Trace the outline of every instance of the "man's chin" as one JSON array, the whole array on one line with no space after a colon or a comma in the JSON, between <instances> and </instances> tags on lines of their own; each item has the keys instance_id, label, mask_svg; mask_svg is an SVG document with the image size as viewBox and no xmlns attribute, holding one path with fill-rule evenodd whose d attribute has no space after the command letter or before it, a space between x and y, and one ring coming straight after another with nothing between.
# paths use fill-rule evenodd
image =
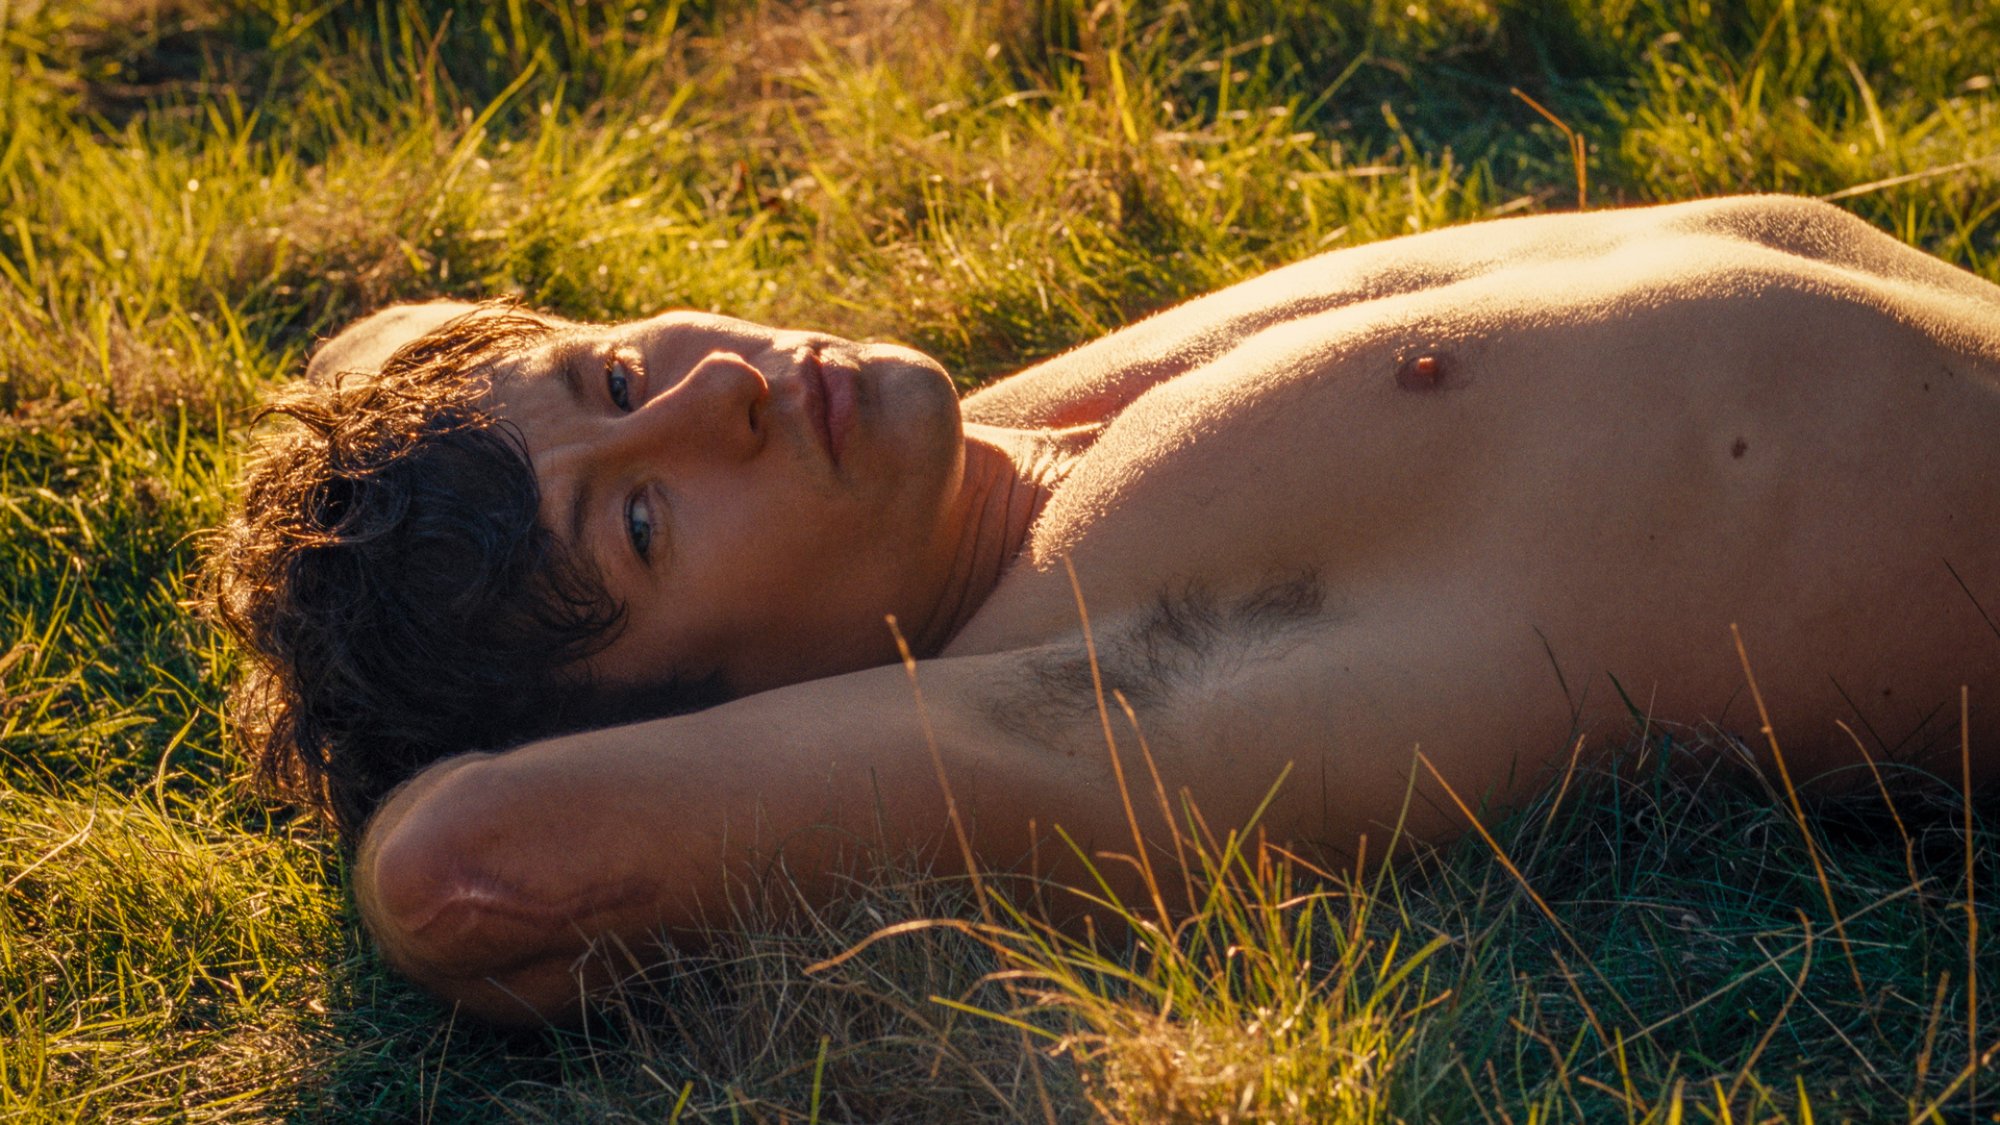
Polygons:
<instances>
[{"instance_id":1,"label":"man's chin","mask_svg":"<svg viewBox=\"0 0 2000 1125\"><path fill-rule=\"evenodd\" d=\"M922 353L903 346L871 344L862 352L859 413L875 441L894 451L895 459L904 462L905 471L921 474L923 467L944 463L947 472L961 455L963 429L956 387L940 364Z\"/></svg>"},{"instance_id":2,"label":"man's chin","mask_svg":"<svg viewBox=\"0 0 2000 1125\"><path fill-rule=\"evenodd\" d=\"M924 353L902 345L877 343L865 345L861 358L866 368L882 371L885 380L908 381L913 387L920 386L938 391L955 403L957 399L957 391L950 376L938 361Z\"/></svg>"}]
</instances>

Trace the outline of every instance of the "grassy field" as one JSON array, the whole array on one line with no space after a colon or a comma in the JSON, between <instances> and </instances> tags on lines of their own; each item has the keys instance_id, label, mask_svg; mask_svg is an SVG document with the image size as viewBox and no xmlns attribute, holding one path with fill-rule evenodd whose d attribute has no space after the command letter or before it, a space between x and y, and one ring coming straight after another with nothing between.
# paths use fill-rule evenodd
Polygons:
<instances>
[{"instance_id":1,"label":"grassy field","mask_svg":"<svg viewBox=\"0 0 2000 1125\"><path fill-rule=\"evenodd\" d=\"M967 894L888 859L835 908L781 927L757 919L584 1029L508 1037L467 1025L385 972L358 931L337 849L249 792L219 704L234 663L187 607L202 530L217 521L252 404L344 320L394 298L512 293L578 318L618 318L680 304L916 344L977 384L1195 293L1320 250L1491 216L1772 189L1827 196L1914 245L2000 281L2000 9L1984 0L1062 0L819 4L518 0L0 0L0 1121L932 1121L937 1120L1964 1121L2000 1110L2000 1003L1994 810L1914 776L1809 803L1810 828L1769 784L1732 767L1668 768L1726 733L1653 727L1635 735L1623 777L1587 777L1460 845L1358 878L1298 871L1274 854L1199 835L1211 907L1181 933L1098 950L1047 935L1028 914L987 932ZM880 939L832 968L806 972L892 922L957 919Z\"/></svg>"}]
</instances>

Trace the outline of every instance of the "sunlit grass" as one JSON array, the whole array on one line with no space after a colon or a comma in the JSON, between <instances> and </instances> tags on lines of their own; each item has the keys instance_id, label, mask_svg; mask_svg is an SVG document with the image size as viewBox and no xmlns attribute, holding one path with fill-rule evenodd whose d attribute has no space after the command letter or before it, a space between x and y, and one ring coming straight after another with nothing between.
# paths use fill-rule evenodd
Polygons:
<instances>
[{"instance_id":1,"label":"sunlit grass","mask_svg":"<svg viewBox=\"0 0 2000 1125\"><path fill-rule=\"evenodd\" d=\"M0 1119L47 1120L1024 1120L1961 1120L1997 1099L1970 1064L1997 1043L1991 826L1944 787L1900 773L1812 803L1806 829L1720 732L1651 729L1616 776L1582 773L1478 837L1383 868L1278 853L1244 825L1203 824L1179 794L1149 795L1135 745L1123 747L1140 814L1175 828L1190 880L1162 874L1160 900L1099 905L1126 933L1050 928L1068 892L996 879L983 897L890 856L831 908L788 911L778 884L707 951L686 953L584 1030L510 1038L466 1026L384 971L357 931L334 849L248 796L219 706L233 660L184 608L200 530L215 523L251 405L346 319L397 298L514 293L572 316L609 319L681 305L918 344L970 383L997 376L1188 296L1310 253L1479 218L1576 206L1569 142L1515 88L1584 138L1584 199L1591 207L1763 189L1829 196L1910 243L2000 280L2000 8L1974 1L1186 0L1178 3L850 4L209 0L0 0Z\"/></svg>"}]
</instances>

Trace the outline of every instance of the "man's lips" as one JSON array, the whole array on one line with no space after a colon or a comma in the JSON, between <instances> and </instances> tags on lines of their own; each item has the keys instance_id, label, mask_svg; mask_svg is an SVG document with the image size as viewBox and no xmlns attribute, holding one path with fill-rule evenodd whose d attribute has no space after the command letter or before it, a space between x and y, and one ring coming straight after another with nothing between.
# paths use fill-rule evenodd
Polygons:
<instances>
[{"instance_id":1,"label":"man's lips","mask_svg":"<svg viewBox=\"0 0 2000 1125\"><path fill-rule=\"evenodd\" d=\"M826 392L827 418L832 453L837 463L843 452L855 420L856 371L842 362L836 361L829 366L816 349L814 362L820 371Z\"/></svg>"},{"instance_id":2,"label":"man's lips","mask_svg":"<svg viewBox=\"0 0 2000 1125\"><path fill-rule=\"evenodd\" d=\"M838 362L827 363L819 348L813 347L807 350L802 370L808 389L807 399L812 418L833 462L838 465L853 419L854 393L853 371Z\"/></svg>"}]
</instances>

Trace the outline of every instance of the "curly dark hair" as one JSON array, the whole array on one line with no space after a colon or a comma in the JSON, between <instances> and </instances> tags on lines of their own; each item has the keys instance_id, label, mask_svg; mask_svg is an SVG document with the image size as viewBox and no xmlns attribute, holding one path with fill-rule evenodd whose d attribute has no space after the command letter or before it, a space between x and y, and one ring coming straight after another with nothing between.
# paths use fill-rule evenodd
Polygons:
<instances>
[{"instance_id":1,"label":"curly dark hair","mask_svg":"<svg viewBox=\"0 0 2000 1125\"><path fill-rule=\"evenodd\" d=\"M349 843L389 791L433 760L467 750L496 750L589 724L712 702L712 684L662 689L648 705L593 699L582 663L614 638L622 617L596 573L540 524L538 486L519 431L483 408L494 361L556 332L553 322L507 303L490 303L450 320L392 353L379 372L350 372L288 388L267 404L235 512L211 543L204 568L207 601L216 620L247 650L250 666L231 700L233 718L266 785L326 815Z\"/></svg>"}]
</instances>

